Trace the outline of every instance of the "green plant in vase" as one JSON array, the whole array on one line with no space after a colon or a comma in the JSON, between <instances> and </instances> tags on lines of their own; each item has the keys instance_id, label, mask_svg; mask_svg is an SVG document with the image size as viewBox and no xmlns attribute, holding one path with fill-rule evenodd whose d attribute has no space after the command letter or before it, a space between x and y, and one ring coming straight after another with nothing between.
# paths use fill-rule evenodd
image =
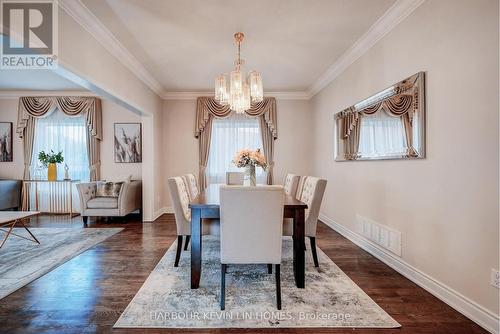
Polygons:
<instances>
[{"instance_id":1,"label":"green plant in vase","mask_svg":"<svg viewBox=\"0 0 500 334\"><path fill-rule=\"evenodd\" d=\"M39 161L40 161L43 166L48 168L48 172L47 177L49 181L53 181L57 180L57 163L61 163L65 161L62 155L62 151L55 153L52 149L49 154L44 151L41 151L38 156Z\"/></svg>"}]
</instances>

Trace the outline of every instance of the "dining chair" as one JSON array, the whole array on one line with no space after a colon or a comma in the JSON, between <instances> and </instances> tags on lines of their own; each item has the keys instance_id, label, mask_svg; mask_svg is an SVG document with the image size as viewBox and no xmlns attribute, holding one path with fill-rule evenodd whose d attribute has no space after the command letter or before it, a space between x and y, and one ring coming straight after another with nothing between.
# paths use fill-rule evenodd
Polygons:
<instances>
[{"instance_id":1,"label":"dining chair","mask_svg":"<svg viewBox=\"0 0 500 334\"><path fill-rule=\"evenodd\" d=\"M226 172L226 185L243 185L244 181L244 173L240 172Z\"/></svg>"},{"instance_id":2,"label":"dining chair","mask_svg":"<svg viewBox=\"0 0 500 334\"><path fill-rule=\"evenodd\" d=\"M327 180L309 176L303 177L302 186L298 191L297 199L307 204L308 208L305 214L305 234L310 240L312 254L315 267L319 267L316 246L316 234L317 224L322 200L326 186ZM287 217L284 221L283 234L287 236L293 236L293 220Z\"/></svg>"},{"instance_id":3,"label":"dining chair","mask_svg":"<svg viewBox=\"0 0 500 334\"><path fill-rule=\"evenodd\" d=\"M221 186L220 191L220 245L221 267L221 295L220 304L221 310L225 310L225 278L228 264L267 264L268 268L275 264L276 299L278 311L281 309L281 297L280 266L282 254L282 223L284 207L284 191L282 186L272 185L268 186L251 187L237 186Z\"/></svg>"},{"instance_id":4,"label":"dining chair","mask_svg":"<svg viewBox=\"0 0 500 334\"><path fill-rule=\"evenodd\" d=\"M300 176L295 174L287 174L285 178L284 185L284 189L286 194L289 195L296 196L297 192L298 185L300 180Z\"/></svg>"},{"instance_id":5,"label":"dining chair","mask_svg":"<svg viewBox=\"0 0 500 334\"><path fill-rule=\"evenodd\" d=\"M189 207L189 203L190 201L187 187L182 177L172 177L168 179L168 186L172 201L177 230L177 247L174 267L178 267L179 262L182 249L183 238L185 235L186 239L184 249L187 250L191 234L191 211ZM218 227L214 225L219 225L219 221L211 220L205 220L204 218L202 225L202 234L217 234Z\"/></svg>"},{"instance_id":6,"label":"dining chair","mask_svg":"<svg viewBox=\"0 0 500 334\"><path fill-rule=\"evenodd\" d=\"M182 177L187 187L188 192L190 200L192 200L197 197L199 193L199 189L197 183L196 178L194 174L186 174L182 176Z\"/></svg>"}]
</instances>

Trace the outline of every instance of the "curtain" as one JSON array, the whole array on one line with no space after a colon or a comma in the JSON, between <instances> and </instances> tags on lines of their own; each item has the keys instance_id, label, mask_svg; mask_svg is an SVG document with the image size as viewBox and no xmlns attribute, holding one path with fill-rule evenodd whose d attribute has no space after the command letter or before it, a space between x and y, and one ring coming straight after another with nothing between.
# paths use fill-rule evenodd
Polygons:
<instances>
[{"instance_id":1,"label":"curtain","mask_svg":"<svg viewBox=\"0 0 500 334\"><path fill-rule=\"evenodd\" d=\"M273 183L274 154L274 142L275 138L274 138L271 130L267 127L267 123L266 119L264 115L259 117L259 119L262 145L265 158L268 165L267 172L267 184L272 185Z\"/></svg>"},{"instance_id":2,"label":"curtain","mask_svg":"<svg viewBox=\"0 0 500 334\"><path fill-rule=\"evenodd\" d=\"M388 115L393 117L398 118L398 122L403 124L405 143L406 141L406 155L412 157L419 156L413 146L413 116L417 106L413 95L418 96L418 88L415 86L412 92L407 89L400 93L360 110L356 110L352 107L340 112L336 117L341 123L339 137L344 142L344 151L345 159L350 160L354 160L360 158L359 149L359 138L368 135L368 130L364 130L362 136L360 129L362 120L370 116L377 115L382 111ZM364 144L364 154L373 154L373 146L371 150ZM366 124L371 124L371 121L367 121ZM381 147L376 148L381 150Z\"/></svg>"},{"instance_id":3,"label":"curtain","mask_svg":"<svg viewBox=\"0 0 500 334\"><path fill-rule=\"evenodd\" d=\"M350 160L354 160L358 158L359 145L360 129L358 125L360 121L360 117L359 113L353 110L349 109L342 112L338 117L340 121L340 129L339 138L343 140L344 148L344 155L345 159Z\"/></svg>"},{"instance_id":4,"label":"curtain","mask_svg":"<svg viewBox=\"0 0 500 334\"><path fill-rule=\"evenodd\" d=\"M48 117L57 109L66 115L72 117L83 116L88 131L87 138L87 154L89 158L88 167L91 171L90 176L91 181L98 180L100 175L100 152L99 148L102 137L102 112L100 99L93 97L21 97L19 101L17 131L19 137L24 139L25 143L24 145L25 149L30 149L29 138L26 136L28 124L34 119ZM29 176L29 166L26 165L31 163L30 154L25 152L25 171L24 177Z\"/></svg>"},{"instance_id":5,"label":"curtain","mask_svg":"<svg viewBox=\"0 0 500 334\"><path fill-rule=\"evenodd\" d=\"M372 115L367 115L361 118L359 152L360 157L377 157L381 155L400 156L406 154L406 148L405 131L401 117L392 117L384 112L379 112Z\"/></svg>"},{"instance_id":6,"label":"curtain","mask_svg":"<svg viewBox=\"0 0 500 334\"><path fill-rule=\"evenodd\" d=\"M30 179L30 168L33 152L34 137L37 119L31 116L26 122L26 126L24 131L23 144L24 162L24 166L23 179ZM28 184L22 188L21 211L27 211L29 206L29 195L30 191L29 188L29 184Z\"/></svg>"},{"instance_id":7,"label":"curtain","mask_svg":"<svg viewBox=\"0 0 500 334\"><path fill-rule=\"evenodd\" d=\"M198 138L199 146L199 180L200 190L204 190L208 184L206 176L206 168L208 163L210 148L212 128L212 122L213 120L211 116L206 123L206 128L200 133Z\"/></svg>"},{"instance_id":8,"label":"curtain","mask_svg":"<svg viewBox=\"0 0 500 334\"><path fill-rule=\"evenodd\" d=\"M213 118L210 151L206 172L208 184L221 183L226 183L226 172L233 171L241 171L232 162L237 151L247 148L252 149L262 148L262 141L260 131L259 117L248 117L244 115L234 114L232 116L224 118ZM260 183L266 182L266 175L262 168L256 168L257 181Z\"/></svg>"},{"instance_id":9,"label":"curtain","mask_svg":"<svg viewBox=\"0 0 500 334\"><path fill-rule=\"evenodd\" d=\"M58 178L62 179L64 175L64 165L68 166L69 177L74 180L79 180L82 182L89 182L89 174L87 148L87 136L88 130L84 115L70 117L57 109L48 116L37 119L35 131L36 135L34 139L31 164L32 168L30 178L33 179L44 179L46 176L46 170L41 164L38 159L38 154L42 151L48 152L52 149L54 152L63 151L64 162L58 166ZM64 203L64 199L69 190L67 185L60 184L40 183L37 187L39 201L38 204L39 210L43 212L64 212L68 209L60 205L54 205L54 198L59 197L59 203ZM76 184L71 184L72 189L74 208L74 212L78 212L78 202ZM31 198L33 203L35 198L32 187Z\"/></svg>"},{"instance_id":10,"label":"curtain","mask_svg":"<svg viewBox=\"0 0 500 334\"><path fill-rule=\"evenodd\" d=\"M199 141L199 177L201 190L205 189L207 184L206 177L206 168L208 161L210 150L212 119L229 117L232 113L229 106L225 105L221 105L216 102L214 98L208 97L198 97L197 104L195 130L195 136ZM266 129L261 127L261 132L267 131L266 138L263 134L263 152L266 157L267 161L271 166L268 172L268 182L272 182L272 166L274 163L273 155L274 151L274 144L269 144L269 141L277 140L277 123L276 102L275 98L264 98L262 102L252 104L251 108L244 113L249 116L256 117L261 116L264 121L259 124L264 125ZM264 144L264 138L268 142Z\"/></svg>"}]
</instances>

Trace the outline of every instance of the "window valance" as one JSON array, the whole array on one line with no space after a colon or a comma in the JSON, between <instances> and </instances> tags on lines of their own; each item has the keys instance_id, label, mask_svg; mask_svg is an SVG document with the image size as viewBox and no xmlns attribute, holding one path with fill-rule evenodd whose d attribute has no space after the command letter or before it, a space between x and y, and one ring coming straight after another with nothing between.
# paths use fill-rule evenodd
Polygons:
<instances>
[{"instance_id":1,"label":"window valance","mask_svg":"<svg viewBox=\"0 0 500 334\"><path fill-rule=\"evenodd\" d=\"M358 124L359 122L360 115L373 115L381 109L389 115L395 117L400 117L407 114L411 124L413 116L413 111L418 107L413 102L413 95L404 93L395 95L387 99L360 110L356 110L352 107L349 108L337 114L336 118L342 120L341 130L342 130L340 134L341 138L347 138Z\"/></svg>"},{"instance_id":2,"label":"window valance","mask_svg":"<svg viewBox=\"0 0 500 334\"><path fill-rule=\"evenodd\" d=\"M56 109L71 117L81 116L85 117L88 130L86 134L87 138L87 150L89 162L90 177L91 181L99 180L100 176L100 142L102 139L102 118L101 99L94 97L88 97L67 96L63 97L22 97L19 99L18 112L18 119L16 131L19 137L23 139L24 153L24 179L30 179L30 169L33 151L33 144L35 133L35 127L37 119L46 117L53 113Z\"/></svg>"},{"instance_id":3,"label":"window valance","mask_svg":"<svg viewBox=\"0 0 500 334\"><path fill-rule=\"evenodd\" d=\"M216 102L214 98L210 97L199 97L197 100L197 106L195 130L195 137L198 138L205 128L211 116L218 118L230 117L232 111L228 105L222 105ZM247 115L253 117L263 116L266 124L274 139L278 138L277 130L276 101L274 97L265 97L262 102L252 103L251 108L244 113Z\"/></svg>"},{"instance_id":4,"label":"window valance","mask_svg":"<svg viewBox=\"0 0 500 334\"><path fill-rule=\"evenodd\" d=\"M82 114L85 116L87 125L92 136L99 140L102 140L102 115L100 99L95 97L74 97L69 96L65 97L21 97L19 100L17 131L20 138L23 138L24 130L27 126L29 117L39 118L48 116L57 109L69 116L79 116Z\"/></svg>"},{"instance_id":5,"label":"window valance","mask_svg":"<svg viewBox=\"0 0 500 334\"><path fill-rule=\"evenodd\" d=\"M206 171L209 156L213 117L220 118L229 117L232 112L229 106L225 106L218 103L211 97L199 97L197 100L196 118L194 136L198 139L199 145L199 183L202 190L207 186ZM277 120L276 101L274 97L265 97L262 102L252 104L250 109L244 113L251 117L259 117L260 126L263 146L263 151L268 165L267 174L267 183L272 185L273 181L274 153L274 142L277 138Z\"/></svg>"}]
</instances>

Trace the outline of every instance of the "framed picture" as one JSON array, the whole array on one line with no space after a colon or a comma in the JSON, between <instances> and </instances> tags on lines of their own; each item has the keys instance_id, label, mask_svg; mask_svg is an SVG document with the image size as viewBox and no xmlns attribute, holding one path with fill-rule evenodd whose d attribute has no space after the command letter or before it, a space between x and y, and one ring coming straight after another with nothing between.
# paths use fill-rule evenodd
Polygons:
<instances>
[{"instance_id":1,"label":"framed picture","mask_svg":"<svg viewBox=\"0 0 500 334\"><path fill-rule=\"evenodd\" d=\"M114 150L115 162L120 163L142 163L142 142L141 123L114 123Z\"/></svg>"},{"instance_id":2,"label":"framed picture","mask_svg":"<svg viewBox=\"0 0 500 334\"><path fill-rule=\"evenodd\" d=\"M0 162L13 162L13 139L12 135L13 129L13 122L0 122Z\"/></svg>"}]
</instances>

